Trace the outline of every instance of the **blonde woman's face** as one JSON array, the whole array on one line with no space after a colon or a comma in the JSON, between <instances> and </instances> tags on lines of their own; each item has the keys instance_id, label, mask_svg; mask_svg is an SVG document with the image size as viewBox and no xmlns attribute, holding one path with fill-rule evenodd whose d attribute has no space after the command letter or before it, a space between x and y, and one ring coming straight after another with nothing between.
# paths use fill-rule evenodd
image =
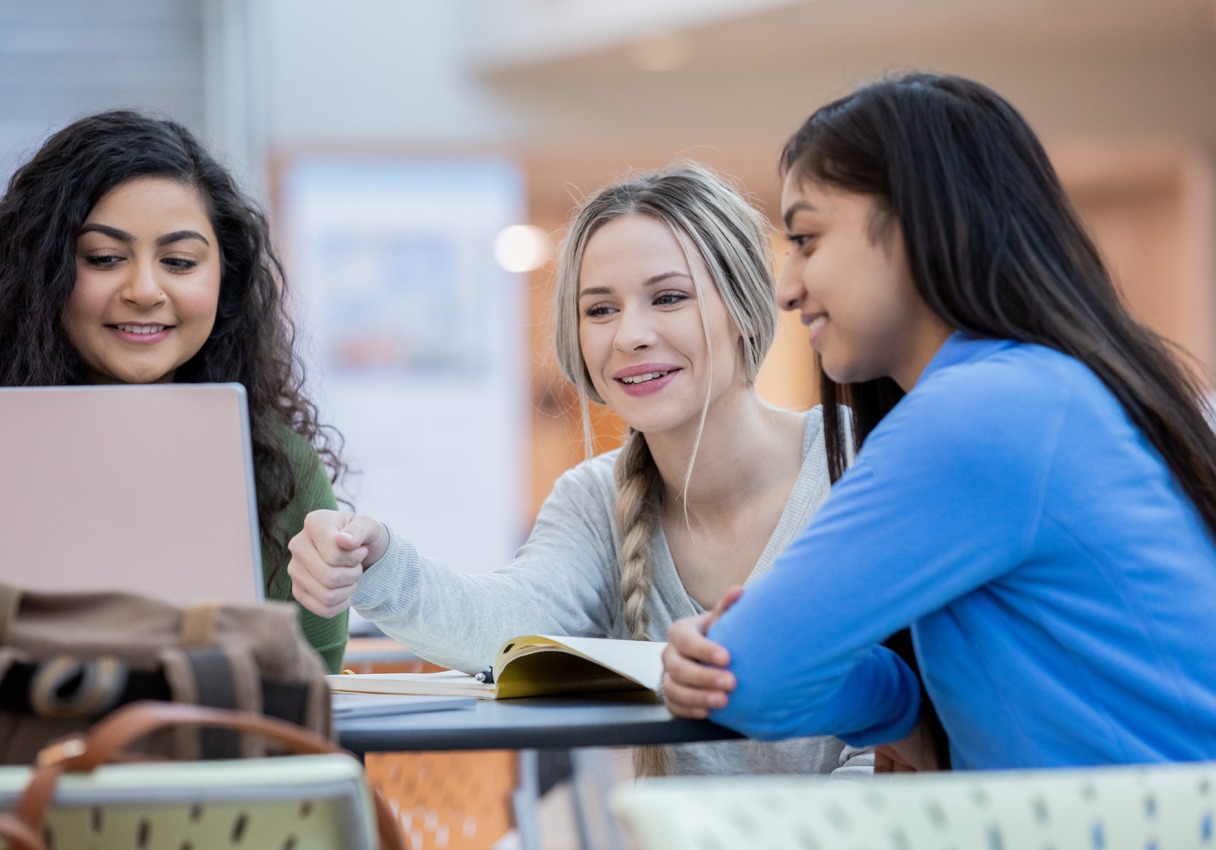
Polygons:
<instances>
[{"instance_id":1,"label":"blonde woman's face","mask_svg":"<svg viewBox=\"0 0 1216 850\"><path fill-rule=\"evenodd\" d=\"M587 243L580 271L578 293L580 348L593 384L603 400L629 425L648 435L697 427L708 393L711 399L747 383L737 357L739 337L703 261L694 256L691 266L674 233L665 223L646 215L627 215L601 226Z\"/></svg>"}]
</instances>

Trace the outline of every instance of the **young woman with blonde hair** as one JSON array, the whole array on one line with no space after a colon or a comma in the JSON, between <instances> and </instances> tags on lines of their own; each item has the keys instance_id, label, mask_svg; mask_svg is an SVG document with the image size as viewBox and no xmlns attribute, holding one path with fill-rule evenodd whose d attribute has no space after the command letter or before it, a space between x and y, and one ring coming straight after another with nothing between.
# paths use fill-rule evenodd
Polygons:
<instances>
[{"instance_id":1,"label":"young woman with blonde hair","mask_svg":"<svg viewBox=\"0 0 1216 850\"><path fill-rule=\"evenodd\" d=\"M290 572L299 602L324 617L354 605L355 609L426 659L471 673L484 667L502 642L518 634L537 633L662 640L673 620L703 611L731 585L747 583L765 572L826 496L829 482L821 412L797 413L776 409L759 399L753 380L776 332L776 305L766 228L761 216L729 185L700 166L682 165L606 187L583 204L569 228L557 274L557 349L562 368L585 399L610 407L631 427L623 448L588 459L562 476L545 502L530 536L509 565L489 575L463 575L422 555L405 539L370 517L337 512L314 512L293 542ZM847 749L834 738L807 738L775 745L740 742L679 746L642 766L643 773L822 772L868 769L870 754Z\"/></svg>"}]
</instances>

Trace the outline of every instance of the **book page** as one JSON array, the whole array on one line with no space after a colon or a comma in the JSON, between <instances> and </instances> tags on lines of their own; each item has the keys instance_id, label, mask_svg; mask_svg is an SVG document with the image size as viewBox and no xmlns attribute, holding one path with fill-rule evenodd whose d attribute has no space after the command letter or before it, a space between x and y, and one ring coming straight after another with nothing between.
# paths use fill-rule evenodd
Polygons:
<instances>
[{"instance_id":1,"label":"book page","mask_svg":"<svg viewBox=\"0 0 1216 850\"><path fill-rule=\"evenodd\" d=\"M365 693L455 696L471 696L481 698L494 698L495 690L493 685L480 682L470 675L457 671L450 670L431 673L336 674L326 675L326 681L334 693Z\"/></svg>"},{"instance_id":2,"label":"book page","mask_svg":"<svg viewBox=\"0 0 1216 850\"><path fill-rule=\"evenodd\" d=\"M666 645L662 642L637 641L579 637L544 636L530 635L508 641L499 652L494 668L498 679L514 659L540 652L563 652L592 662L627 679L648 690L657 691L662 677L662 652Z\"/></svg>"}]
</instances>

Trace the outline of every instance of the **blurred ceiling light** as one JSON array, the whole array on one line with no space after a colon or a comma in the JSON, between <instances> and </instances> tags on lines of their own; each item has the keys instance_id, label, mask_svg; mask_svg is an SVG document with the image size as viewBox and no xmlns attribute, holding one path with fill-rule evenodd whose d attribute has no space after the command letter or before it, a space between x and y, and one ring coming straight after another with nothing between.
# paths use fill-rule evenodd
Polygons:
<instances>
[{"instance_id":1,"label":"blurred ceiling light","mask_svg":"<svg viewBox=\"0 0 1216 850\"><path fill-rule=\"evenodd\" d=\"M550 248L548 236L542 229L533 225L512 225L504 228L495 238L493 249L495 258L500 266L510 272L520 273L534 270L540 267L548 257Z\"/></svg>"},{"instance_id":2,"label":"blurred ceiling light","mask_svg":"<svg viewBox=\"0 0 1216 850\"><path fill-rule=\"evenodd\" d=\"M691 50L688 38L681 33L664 31L654 33L635 42L629 51L633 62L640 69L650 71L671 71L684 67L689 61Z\"/></svg>"}]
</instances>

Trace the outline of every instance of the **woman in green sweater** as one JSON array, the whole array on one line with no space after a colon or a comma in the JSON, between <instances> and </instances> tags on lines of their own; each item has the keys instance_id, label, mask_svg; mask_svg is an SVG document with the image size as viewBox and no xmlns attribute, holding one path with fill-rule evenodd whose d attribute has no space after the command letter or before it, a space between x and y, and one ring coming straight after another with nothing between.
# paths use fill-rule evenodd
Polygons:
<instances>
[{"instance_id":1,"label":"woman in green sweater","mask_svg":"<svg viewBox=\"0 0 1216 850\"><path fill-rule=\"evenodd\" d=\"M303 394L303 369L293 350L294 328L286 309L282 266L271 248L267 220L258 207L241 193L231 176L182 125L128 111L111 111L83 118L51 136L33 158L15 172L0 203L0 386L181 382L240 382L247 391L267 599L292 600L286 545L310 510L336 507L332 483L345 468L313 405ZM332 671L340 666L348 631L346 614L325 619L300 609L301 630Z\"/></svg>"}]
</instances>

